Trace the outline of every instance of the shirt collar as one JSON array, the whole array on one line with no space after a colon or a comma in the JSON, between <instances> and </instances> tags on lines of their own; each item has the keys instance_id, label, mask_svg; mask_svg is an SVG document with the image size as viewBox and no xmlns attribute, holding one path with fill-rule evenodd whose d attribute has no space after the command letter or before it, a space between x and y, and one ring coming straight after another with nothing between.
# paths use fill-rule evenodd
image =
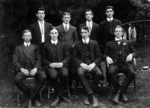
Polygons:
<instances>
[{"instance_id":1,"label":"shirt collar","mask_svg":"<svg viewBox=\"0 0 150 108\"><path fill-rule=\"evenodd\" d=\"M86 25L88 25L90 22L90 25L92 25L92 21L86 21Z\"/></svg>"},{"instance_id":2,"label":"shirt collar","mask_svg":"<svg viewBox=\"0 0 150 108\"><path fill-rule=\"evenodd\" d=\"M113 20L113 17L109 18L107 16L107 21L109 22Z\"/></svg>"},{"instance_id":3,"label":"shirt collar","mask_svg":"<svg viewBox=\"0 0 150 108\"><path fill-rule=\"evenodd\" d=\"M51 43L56 45L58 42L58 40L55 40L55 41L51 39Z\"/></svg>"},{"instance_id":4,"label":"shirt collar","mask_svg":"<svg viewBox=\"0 0 150 108\"><path fill-rule=\"evenodd\" d=\"M69 23L67 24L63 23L64 28L66 25L69 29Z\"/></svg>"},{"instance_id":5,"label":"shirt collar","mask_svg":"<svg viewBox=\"0 0 150 108\"><path fill-rule=\"evenodd\" d=\"M82 42L86 44L88 44L90 39L88 37L86 40L82 39Z\"/></svg>"},{"instance_id":6,"label":"shirt collar","mask_svg":"<svg viewBox=\"0 0 150 108\"><path fill-rule=\"evenodd\" d=\"M42 21L38 21L38 22L41 26L41 22L44 24L44 20Z\"/></svg>"},{"instance_id":7,"label":"shirt collar","mask_svg":"<svg viewBox=\"0 0 150 108\"><path fill-rule=\"evenodd\" d=\"M115 36L115 41L118 41L116 42L121 41L122 41L122 38L116 38Z\"/></svg>"},{"instance_id":8,"label":"shirt collar","mask_svg":"<svg viewBox=\"0 0 150 108\"><path fill-rule=\"evenodd\" d=\"M29 47L31 43L29 41L28 43L24 42L24 46L27 47L27 44Z\"/></svg>"}]
</instances>

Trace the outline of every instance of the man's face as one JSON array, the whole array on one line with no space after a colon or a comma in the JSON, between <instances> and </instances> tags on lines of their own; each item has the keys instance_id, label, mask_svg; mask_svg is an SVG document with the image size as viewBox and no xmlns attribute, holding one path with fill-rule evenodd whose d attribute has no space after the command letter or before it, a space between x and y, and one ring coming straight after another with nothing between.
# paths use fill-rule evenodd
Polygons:
<instances>
[{"instance_id":1,"label":"man's face","mask_svg":"<svg viewBox=\"0 0 150 108\"><path fill-rule=\"evenodd\" d=\"M62 19L65 24L69 24L71 19L70 15L63 15L63 18Z\"/></svg>"},{"instance_id":2,"label":"man's face","mask_svg":"<svg viewBox=\"0 0 150 108\"><path fill-rule=\"evenodd\" d=\"M28 32L24 33L22 37L25 43L26 42L27 43L31 41L32 38L31 33L32 32Z\"/></svg>"},{"instance_id":3,"label":"man's face","mask_svg":"<svg viewBox=\"0 0 150 108\"><path fill-rule=\"evenodd\" d=\"M93 17L92 12L91 11L87 11L85 15L85 17L87 21L91 21Z\"/></svg>"},{"instance_id":4,"label":"man's face","mask_svg":"<svg viewBox=\"0 0 150 108\"><path fill-rule=\"evenodd\" d=\"M45 16L45 12L43 10L39 10L37 14L36 15L38 18L38 20L44 20Z\"/></svg>"},{"instance_id":5,"label":"man's face","mask_svg":"<svg viewBox=\"0 0 150 108\"><path fill-rule=\"evenodd\" d=\"M49 35L50 35L52 40L55 41L58 39L58 35L59 35L58 31L55 29L53 29L51 30Z\"/></svg>"},{"instance_id":6,"label":"man's face","mask_svg":"<svg viewBox=\"0 0 150 108\"><path fill-rule=\"evenodd\" d=\"M114 13L115 12L111 9L107 9L105 13L108 18L109 18L113 17Z\"/></svg>"},{"instance_id":7,"label":"man's face","mask_svg":"<svg viewBox=\"0 0 150 108\"><path fill-rule=\"evenodd\" d=\"M81 29L81 33L82 39L87 39L89 36L89 32L87 30L83 29Z\"/></svg>"},{"instance_id":8,"label":"man's face","mask_svg":"<svg viewBox=\"0 0 150 108\"><path fill-rule=\"evenodd\" d=\"M116 28L114 34L116 38L122 38L123 34L123 32L122 28L118 28L120 27Z\"/></svg>"}]
</instances>

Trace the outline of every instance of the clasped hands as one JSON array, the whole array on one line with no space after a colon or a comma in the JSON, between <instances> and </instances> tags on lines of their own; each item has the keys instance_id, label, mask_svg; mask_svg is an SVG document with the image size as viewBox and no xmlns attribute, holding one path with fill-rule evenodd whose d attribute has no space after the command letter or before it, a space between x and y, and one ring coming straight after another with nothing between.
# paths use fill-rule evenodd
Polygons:
<instances>
[{"instance_id":1,"label":"clasped hands","mask_svg":"<svg viewBox=\"0 0 150 108\"><path fill-rule=\"evenodd\" d=\"M81 63L80 65L81 67L89 72L94 68L96 64L94 63L92 63L88 65L84 63Z\"/></svg>"},{"instance_id":2,"label":"clasped hands","mask_svg":"<svg viewBox=\"0 0 150 108\"><path fill-rule=\"evenodd\" d=\"M129 54L126 58L126 62L128 62L132 61L133 57L133 54ZM106 60L108 64L112 64L113 62L112 58L108 57L106 57Z\"/></svg>"},{"instance_id":3,"label":"clasped hands","mask_svg":"<svg viewBox=\"0 0 150 108\"><path fill-rule=\"evenodd\" d=\"M63 67L63 63L61 62L57 63L50 63L49 67L50 66L52 68L62 68Z\"/></svg>"},{"instance_id":4,"label":"clasped hands","mask_svg":"<svg viewBox=\"0 0 150 108\"><path fill-rule=\"evenodd\" d=\"M34 76L36 74L37 70L37 68L34 68L29 72L30 71L24 68L22 68L20 69L22 73L23 73L27 76Z\"/></svg>"}]
</instances>

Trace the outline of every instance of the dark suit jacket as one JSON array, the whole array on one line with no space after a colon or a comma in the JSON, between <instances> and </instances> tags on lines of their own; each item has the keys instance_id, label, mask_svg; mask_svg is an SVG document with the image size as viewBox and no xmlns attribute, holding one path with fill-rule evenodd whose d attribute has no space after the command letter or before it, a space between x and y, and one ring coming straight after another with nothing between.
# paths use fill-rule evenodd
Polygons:
<instances>
[{"instance_id":1,"label":"dark suit jacket","mask_svg":"<svg viewBox=\"0 0 150 108\"><path fill-rule=\"evenodd\" d=\"M31 25L32 39L32 43L33 43L40 46L41 44L41 33L40 28L38 22L35 23ZM52 26L52 24L46 22L44 23L45 31L44 29L45 33L45 42L50 41L50 39L49 32Z\"/></svg>"},{"instance_id":2,"label":"dark suit jacket","mask_svg":"<svg viewBox=\"0 0 150 108\"><path fill-rule=\"evenodd\" d=\"M25 68L26 66L26 62L28 59L29 58L30 60L33 67L33 68L42 69L41 64L41 59L40 50L38 46L36 45L31 44L29 47L29 57L27 55L25 46L23 44L21 45L16 47L13 55L13 61L15 68L16 72L18 72L21 68Z\"/></svg>"},{"instance_id":3,"label":"dark suit jacket","mask_svg":"<svg viewBox=\"0 0 150 108\"><path fill-rule=\"evenodd\" d=\"M78 40L78 36L77 32L76 27L75 27L71 25L69 25L69 30L66 32L64 29L63 24L62 24L57 27L59 31L59 38L58 36L59 41L64 42L65 42L65 43L69 49L70 48L72 47L72 46L75 42L76 41Z\"/></svg>"},{"instance_id":4,"label":"dark suit jacket","mask_svg":"<svg viewBox=\"0 0 150 108\"><path fill-rule=\"evenodd\" d=\"M97 41L99 44L99 39L98 41L99 38L97 37L101 36L99 34L99 25L94 22L93 21L92 31L91 29L90 39ZM84 24L80 24L79 28L80 26L80 28L87 25L85 24L87 23L82 23ZM82 38L81 35L80 37Z\"/></svg>"},{"instance_id":5,"label":"dark suit jacket","mask_svg":"<svg viewBox=\"0 0 150 108\"><path fill-rule=\"evenodd\" d=\"M100 65L99 64L101 60L101 56L102 58L101 52L99 46L97 42L93 40L90 40L89 43L90 44L91 58L92 61L90 61L96 63L96 65ZM77 41L79 42L75 43L74 50L74 54L73 52L74 57L74 61L75 61L77 67L79 67L82 62L83 64L83 58L84 60L83 54L84 56L83 52L84 54L83 49L83 42L81 41Z\"/></svg>"},{"instance_id":6,"label":"dark suit jacket","mask_svg":"<svg viewBox=\"0 0 150 108\"><path fill-rule=\"evenodd\" d=\"M99 28L100 26L100 38L99 36L100 40L99 38L101 44L103 45L102 48L103 46L103 50L107 42L112 41L113 40L115 36L114 35L114 30L117 25L121 25L121 21L114 18L113 17L113 21L111 23L106 20L105 20L101 22ZM112 33L108 32L110 31L111 28Z\"/></svg>"},{"instance_id":7,"label":"dark suit jacket","mask_svg":"<svg viewBox=\"0 0 150 108\"><path fill-rule=\"evenodd\" d=\"M52 43L51 42L51 41L48 42L43 45L43 52L42 50L43 54L43 62L45 66L45 67L49 67L50 63L57 62L53 60L55 59L53 58L58 57L58 62L61 62L65 65L63 66L67 66L67 64L69 60L69 53L64 43L63 42L59 42L59 40L56 46L57 48L57 54L55 54L55 51Z\"/></svg>"},{"instance_id":8,"label":"dark suit jacket","mask_svg":"<svg viewBox=\"0 0 150 108\"><path fill-rule=\"evenodd\" d=\"M135 56L135 50L132 44L128 43L127 42L123 40L120 44L120 47L118 44L115 40L108 42L104 51L104 54L105 58L108 56L112 58L112 59L115 64L118 59L118 55L120 52L122 56L124 61L126 61L126 57L131 53Z\"/></svg>"}]
</instances>

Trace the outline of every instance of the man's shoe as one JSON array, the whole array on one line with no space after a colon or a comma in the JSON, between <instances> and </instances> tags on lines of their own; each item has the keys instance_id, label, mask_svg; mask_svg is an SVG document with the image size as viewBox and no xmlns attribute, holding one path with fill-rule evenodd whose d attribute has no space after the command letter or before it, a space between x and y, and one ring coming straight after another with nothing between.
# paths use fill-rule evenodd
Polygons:
<instances>
[{"instance_id":1,"label":"man's shoe","mask_svg":"<svg viewBox=\"0 0 150 108\"><path fill-rule=\"evenodd\" d=\"M30 100L29 98L28 108L31 108L32 106L31 98Z\"/></svg>"},{"instance_id":2,"label":"man's shoe","mask_svg":"<svg viewBox=\"0 0 150 108\"><path fill-rule=\"evenodd\" d=\"M122 101L127 102L128 100L128 99L124 93L122 93Z\"/></svg>"},{"instance_id":3,"label":"man's shoe","mask_svg":"<svg viewBox=\"0 0 150 108\"><path fill-rule=\"evenodd\" d=\"M119 91L115 97L114 97L112 101L117 104L119 104L120 93Z\"/></svg>"},{"instance_id":4,"label":"man's shoe","mask_svg":"<svg viewBox=\"0 0 150 108\"><path fill-rule=\"evenodd\" d=\"M34 106L39 107L42 105L40 102L41 101L35 100L34 102Z\"/></svg>"},{"instance_id":5,"label":"man's shoe","mask_svg":"<svg viewBox=\"0 0 150 108\"><path fill-rule=\"evenodd\" d=\"M98 106L98 100L97 99L93 94L92 99L93 97L92 107L95 108Z\"/></svg>"},{"instance_id":6,"label":"man's shoe","mask_svg":"<svg viewBox=\"0 0 150 108\"><path fill-rule=\"evenodd\" d=\"M90 101L89 103L87 96L84 102L85 105L90 105Z\"/></svg>"},{"instance_id":7,"label":"man's shoe","mask_svg":"<svg viewBox=\"0 0 150 108\"><path fill-rule=\"evenodd\" d=\"M63 96L61 100L66 103L69 103L71 101L65 97L64 98Z\"/></svg>"},{"instance_id":8,"label":"man's shoe","mask_svg":"<svg viewBox=\"0 0 150 108\"><path fill-rule=\"evenodd\" d=\"M59 97L57 97L55 101L51 103L50 107L51 106L53 107L56 106L61 103L61 101Z\"/></svg>"}]
</instances>

